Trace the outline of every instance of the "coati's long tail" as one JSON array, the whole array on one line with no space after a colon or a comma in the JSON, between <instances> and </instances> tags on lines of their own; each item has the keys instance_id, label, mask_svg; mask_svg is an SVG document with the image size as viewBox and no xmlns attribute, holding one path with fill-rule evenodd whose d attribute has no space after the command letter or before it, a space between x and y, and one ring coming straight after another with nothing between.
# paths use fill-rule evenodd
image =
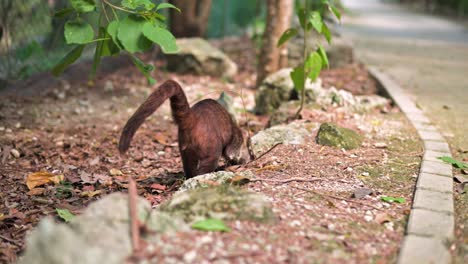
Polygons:
<instances>
[{"instance_id":1,"label":"coati's long tail","mask_svg":"<svg viewBox=\"0 0 468 264\"><path fill-rule=\"evenodd\" d=\"M156 111L165 100L169 98L171 106L173 118L177 125L180 125L187 119L190 112L190 108L184 92L181 87L176 81L168 80L158 87L137 110L127 122L122 132L119 143L119 149L120 153L125 153L129 147L132 139L137 130L142 125L146 118Z\"/></svg>"}]
</instances>

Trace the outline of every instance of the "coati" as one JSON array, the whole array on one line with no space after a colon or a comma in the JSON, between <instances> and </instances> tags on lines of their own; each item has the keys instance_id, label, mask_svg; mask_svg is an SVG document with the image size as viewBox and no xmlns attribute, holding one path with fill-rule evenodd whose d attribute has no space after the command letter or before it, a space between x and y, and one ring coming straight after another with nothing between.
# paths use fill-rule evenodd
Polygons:
<instances>
[{"instance_id":1,"label":"coati","mask_svg":"<svg viewBox=\"0 0 468 264\"><path fill-rule=\"evenodd\" d=\"M223 156L229 164L238 164L245 163L249 157L242 130L238 127L224 107L214 100L210 99L203 100L190 107L185 94L181 87L176 81L168 80L159 86L134 113L127 122L122 131L119 144L119 150L122 154L126 152L136 131L142 124L146 118L156 111L165 100L169 98L174 121L178 126L178 140L185 176L188 178L215 171L218 166L219 157Z\"/></svg>"}]
</instances>

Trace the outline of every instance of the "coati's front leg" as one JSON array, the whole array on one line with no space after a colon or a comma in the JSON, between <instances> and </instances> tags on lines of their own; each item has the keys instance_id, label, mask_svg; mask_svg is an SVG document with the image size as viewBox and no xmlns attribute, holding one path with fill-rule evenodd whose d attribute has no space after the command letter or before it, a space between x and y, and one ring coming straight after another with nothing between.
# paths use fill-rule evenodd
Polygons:
<instances>
[{"instance_id":1,"label":"coati's front leg","mask_svg":"<svg viewBox=\"0 0 468 264\"><path fill-rule=\"evenodd\" d=\"M218 166L219 156L220 158L220 153L211 153L211 155L205 156L200 156L200 153L196 153L195 151L187 150L188 149L181 151L181 156L186 179L187 178L191 178L195 176L204 174L209 173L215 171Z\"/></svg>"},{"instance_id":2,"label":"coati's front leg","mask_svg":"<svg viewBox=\"0 0 468 264\"><path fill-rule=\"evenodd\" d=\"M231 142L227 145L225 147L223 151L223 157L224 157L226 161L228 166L231 165L243 164L247 162L248 158L248 154L245 143L244 142L244 138L242 132L239 128L235 127L233 127L232 137Z\"/></svg>"}]
</instances>

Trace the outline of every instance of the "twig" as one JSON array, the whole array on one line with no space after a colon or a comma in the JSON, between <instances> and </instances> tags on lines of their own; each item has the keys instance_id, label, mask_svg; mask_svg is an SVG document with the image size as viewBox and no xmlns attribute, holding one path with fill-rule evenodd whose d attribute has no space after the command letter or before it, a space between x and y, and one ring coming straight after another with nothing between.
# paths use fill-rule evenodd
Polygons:
<instances>
[{"instance_id":1,"label":"twig","mask_svg":"<svg viewBox=\"0 0 468 264\"><path fill-rule=\"evenodd\" d=\"M322 178L314 178L310 179L302 178L291 178L289 179L282 180L270 179L251 179L250 182L262 181L271 182L282 184L291 182L295 181L296 182L313 182L317 181L326 180Z\"/></svg>"},{"instance_id":2,"label":"twig","mask_svg":"<svg viewBox=\"0 0 468 264\"><path fill-rule=\"evenodd\" d=\"M9 238L2 235L0 235L0 238L5 240L6 241L11 243L15 245L16 246L21 247L21 245L17 242Z\"/></svg>"},{"instance_id":3,"label":"twig","mask_svg":"<svg viewBox=\"0 0 468 264\"><path fill-rule=\"evenodd\" d=\"M371 205L361 202L341 197L328 194L326 194L303 188L299 187L293 186L293 188L299 189L299 190L315 194L320 196L329 197L334 199L341 200L352 203L358 204L376 209L377 210L382 210L382 209L375 206Z\"/></svg>"},{"instance_id":4,"label":"twig","mask_svg":"<svg viewBox=\"0 0 468 264\"><path fill-rule=\"evenodd\" d=\"M133 178L129 177L129 186L128 190L129 200L129 212L130 226L131 240L133 249L133 253L135 256L138 251L139 253L140 248L140 225L139 221L137 217L137 191L136 184Z\"/></svg>"},{"instance_id":5,"label":"twig","mask_svg":"<svg viewBox=\"0 0 468 264\"><path fill-rule=\"evenodd\" d=\"M263 153L259 156L252 160L245 164L247 165L254 162L258 160L270 152L279 145L283 144L280 142L278 143L277 143L265 152Z\"/></svg>"}]
</instances>

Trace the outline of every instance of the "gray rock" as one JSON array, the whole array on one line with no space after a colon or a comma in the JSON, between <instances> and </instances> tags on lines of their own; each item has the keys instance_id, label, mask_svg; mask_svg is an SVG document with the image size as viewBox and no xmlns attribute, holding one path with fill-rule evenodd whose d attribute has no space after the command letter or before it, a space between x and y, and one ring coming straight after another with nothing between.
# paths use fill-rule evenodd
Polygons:
<instances>
[{"instance_id":1,"label":"gray rock","mask_svg":"<svg viewBox=\"0 0 468 264\"><path fill-rule=\"evenodd\" d=\"M362 142L362 136L356 132L350 129L344 128L331 123L323 123L320 127L316 137L316 140L318 144L340 148L343 148L347 150L356 148L360 146Z\"/></svg>"},{"instance_id":2,"label":"gray rock","mask_svg":"<svg viewBox=\"0 0 468 264\"><path fill-rule=\"evenodd\" d=\"M264 195L243 190L237 187L229 185L222 185L217 187L204 188L200 188L178 193L167 203L161 206L160 210L174 216L182 218L187 222L193 222L209 218L214 218L224 220L248 220L262 222L270 222L274 221L274 215L270 204L268 200Z\"/></svg>"},{"instance_id":3,"label":"gray rock","mask_svg":"<svg viewBox=\"0 0 468 264\"><path fill-rule=\"evenodd\" d=\"M252 147L254 154L258 156L272 147L277 143L298 145L304 143L304 138L309 135L310 135L312 130L316 128L316 125L311 123L303 123L296 122L286 125L280 125L271 127L258 133L251 138Z\"/></svg>"},{"instance_id":4,"label":"gray rock","mask_svg":"<svg viewBox=\"0 0 468 264\"><path fill-rule=\"evenodd\" d=\"M290 77L291 68L284 68L268 76L262 83L256 92L255 101L256 104L255 109L256 114L263 114L272 113L275 109L279 108L282 103L285 102L296 99L299 97L297 93L294 89L294 85ZM319 79L313 83L308 80L306 84L306 102L313 102L316 98L315 89L321 89L321 80Z\"/></svg>"},{"instance_id":5,"label":"gray rock","mask_svg":"<svg viewBox=\"0 0 468 264\"><path fill-rule=\"evenodd\" d=\"M175 40L180 50L178 54L166 54L167 58L167 66L169 70L181 73L191 73L201 75L209 75L219 77L233 77L237 72L237 65L221 51L213 46L208 42L200 38L183 38Z\"/></svg>"},{"instance_id":6,"label":"gray rock","mask_svg":"<svg viewBox=\"0 0 468 264\"><path fill-rule=\"evenodd\" d=\"M76 263L123 263L126 257L131 254L131 242L129 232L128 201L127 195L120 193L114 193L92 204L80 215L74 218L69 225L55 223L49 219L44 219L27 239L27 247L24 257L18 262L26 264L33 263L61 264ZM177 230L188 230L188 226L181 220L160 212L152 212L149 202L139 196L137 203L138 218L151 229L159 233L170 232Z\"/></svg>"},{"instance_id":7,"label":"gray rock","mask_svg":"<svg viewBox=\"0 0 468 264\"><path fill-rule=\"evenodd\" d=\"M180 187L177 193L183 192L194 189L201 188L207 188L214 185L214 183L220 185L224 184L229 183L231 179L238 175L249 178L253 178L256 176L250 171L245 171L237 173L230 172L226 171L220 171L216 172L200 175L186 180Z\"/></svg>"}]
</instances>

